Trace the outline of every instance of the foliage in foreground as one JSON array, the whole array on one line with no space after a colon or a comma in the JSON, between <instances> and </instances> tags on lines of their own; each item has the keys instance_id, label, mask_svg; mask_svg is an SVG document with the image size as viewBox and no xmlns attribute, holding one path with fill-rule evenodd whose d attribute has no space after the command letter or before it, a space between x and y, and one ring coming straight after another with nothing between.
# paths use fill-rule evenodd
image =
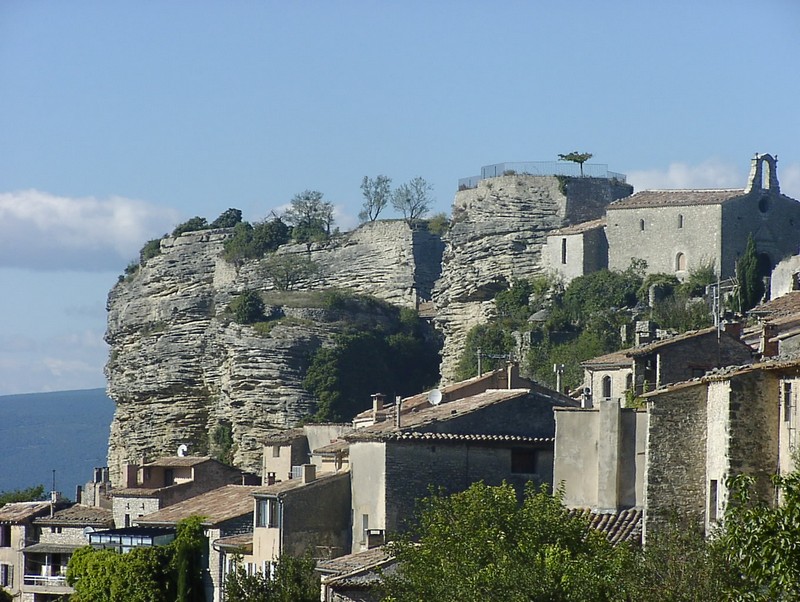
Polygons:
<instances>
[{"instance_id":1,"label":"foliage in foreground","mask_svg":"<svg viewBox=\"0 0 800 602\"><path fill-rule=\"evenodd\" d=\"M88 546L79 549L72 555L67 570L67 583L76 590L71 599L74 602L115 602L121 600L128 602L204 602L201 558L207 546L200 517L192 517L179 523L175 540L168 545L136 548L123 555L111 549L96 550Z\"/></svg>"},{"instance_id":2,"label":"foliage in foreground","mask_svg":"<svg viewBox=\"0 0 800 602\"><path fill-rule=\"evenodd\" d=\"M283 554L277 561L272 579L259 572L249 576L241 564L237 564L236 570L232 571L226 576L224 602L318 602L320 593L319 577L314 570L315 562L309 555L298 557Z\"/></svg>"},{"instance_id":3,"label":"foliage in foreground","mask_svg":"<svg viewBox=\"0 0 800 602\"><path fill-rule=\"evenodd\" d=\"M422 501L419 527L415 533L391 545L391 550L401 566L396 574L384 577L384 586L388 599L397 602L425 600L452 601L504 600L508 601L549 600L614 600L621 591L616 579L628 557L627 549L617 552L603 536L591 530L585 520L568 512L563 506L559 495L551 496L545 489L537 490L530 484L520 506L513 486L505 484L494 488L477 482L467 490L448 497L435 495Z\"/></svg>"}]
</instances>

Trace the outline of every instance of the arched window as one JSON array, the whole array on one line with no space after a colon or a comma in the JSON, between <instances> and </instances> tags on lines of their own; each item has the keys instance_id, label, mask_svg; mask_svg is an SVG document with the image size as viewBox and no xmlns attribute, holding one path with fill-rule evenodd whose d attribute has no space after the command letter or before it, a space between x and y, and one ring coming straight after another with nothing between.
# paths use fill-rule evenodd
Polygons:
<instances>
[{"instance_id":1,"label":"arched window","mask_svg":"<svg viewBox=\"0 0 800 602\"><path fill-rule=\"evenodd\" d=\"M639 222L640 230L640 231L644 231L645 229L645 221L644 219L640 219L640 224Z\"/></svg>"},{"instance_id":2,"label":"arched window","mask_svg":"<svg viewBox=\"0 0 800 602\"><path fill-rule=\"evenodd\" d=\"M675 271L686 271L686 255L680 252L676 255L675 264Z\"/></svg>"},{"instance_id":3,"label":"arched window","mask_svg":"<svg viewBox=\"0 0 800 602\"><path fill-rule=\"evenodd\" d=\"M602 379L602 398L611 398L611 380L610 376L604 376Z\"/></svg>"},{"instance_id":4,"label":"arched window","mask_svg":"<svg viewBox=\"0 0 800 602\"><path fill-rule=\"evenodd\" d=\"M681 229L684 227L684 216L681 214L679 214L678 217L678 228Z\"/></svg>"}]
</instances>

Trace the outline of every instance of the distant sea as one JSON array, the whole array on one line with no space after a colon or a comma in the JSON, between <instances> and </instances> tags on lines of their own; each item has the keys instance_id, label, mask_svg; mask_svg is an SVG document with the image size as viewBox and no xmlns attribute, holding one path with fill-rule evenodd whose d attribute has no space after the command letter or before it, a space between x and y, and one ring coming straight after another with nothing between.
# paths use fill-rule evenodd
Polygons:
<instances>
[{"instance_id":1,"label":"distant sea","mask_svg":"<svg viewBox=\"0 0 800 602\"><path fill-rule=\"evenodd\" d=\"M93 468L107 465L106 459L110 424L114 413L114 403L105 393L104 388L42 393L0 396L0 492L43 485L46 493L51 490L55 470L56 489L70 499L75 500L76 485L92 480Z\"/></svg>"}]
</instances>

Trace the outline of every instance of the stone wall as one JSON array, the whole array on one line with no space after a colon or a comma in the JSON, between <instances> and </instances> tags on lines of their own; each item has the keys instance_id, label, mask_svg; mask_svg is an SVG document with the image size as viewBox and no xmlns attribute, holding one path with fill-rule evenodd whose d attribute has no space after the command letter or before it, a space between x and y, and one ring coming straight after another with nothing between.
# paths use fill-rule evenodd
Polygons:
<instances>
[{"instance_id":1,"label":"stone wall","mask_svg":"<svg viewBox=\"0 0 800 602\"><path fill-rule=\"evenodd\" d=\"M649 417L646 453L644 495L645 507L643 537L668 525L673 517L679 517L702 528L704 521L706 466L706 385L696 382L672 388L647 397Z\"/></svg>"},{"instance_id":2,"label":"stone wall","mask_svg":"<svg viewBox=\"0 0 800 602\"><path fill-rule=\"evenodd\" d=\"M283 535L283 546L282 553L298 556L308 552L315 556L322 551L316 547L325 548L324 555L338 556L349 552L350 545L351 493L350 476L348 472L325 477L284 494Z\"/></svg>"}]
</instances>

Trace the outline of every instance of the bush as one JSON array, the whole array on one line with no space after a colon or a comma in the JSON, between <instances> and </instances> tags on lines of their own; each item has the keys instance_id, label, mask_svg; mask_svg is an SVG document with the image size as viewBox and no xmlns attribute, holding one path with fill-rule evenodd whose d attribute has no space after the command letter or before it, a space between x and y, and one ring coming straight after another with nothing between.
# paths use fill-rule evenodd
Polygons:
<instances>
[{"instance_id":1,"label":"bush","mask_svg":"<svg viewBox=\"0 0 800 602\"><path fill-rule=\"evenodd\" d=\"M227 261L239 265L245 260L261 258L265 253L273 251L290 240L288 225L278 218L272 220L259 222L253 225L247 222L240 222L235 225L233 235L224 242L224 249L223 256Z\"/></svg>"},{"instance_id":2,"label":"bush","mask_svg":"<svg viewBox=\"0 0 800 602\"><path fill-rule=\"evenodd\" d=\"M139 255L140 259L140 264L143 265L147 262L146 261L160 254L161 250L161 239L152 239L145 244L140 251Z\"/></svg>"},{"instance_id":3,"label":"bush","mask_svg":"<svg viewBox=\"0 0 800 602\"><path fill-rule=\"evenodd\" d=\"M251 324L260 321L264 319L264 304L258 291L251 290L247 290L232 300L229 306L229 311L232 313L234 321L240 324Z\"/></svg>"},{"instance_id":4,"label":"bush","mask_svg":"<svg viewBox=\"0 0 800 602\"><path fill-rule=\"evenodd\" d=\"M211 228L227 228L234 227L242 221L242 214L241 210L234 208L230 208L224 212L215 220L210 225Z\"/></svg>"},{"instance_id":5,"label":"bush","mask_svg":"<svg viewBox=\"0 0 800 602\"><path fill-rule=\"evenodd\" d=\"M441 236L448 230L450 223L445 213L439 213L432 216L431 218L427 220L426 225L428 231L433 234Z\"/></svg>"},{"instance_id":6,"label":"bush","mask_svg":"<svg viewBox=\"0 0 800 602\"><path fill-rule=\"evenodd\" d=\"M480 349L482 357L481 364L482 373L486 373L504 365L507 357L511 354L515 344L514 338L508 331L498 324L489 323L475 326L468 333L465 342L465 347L456 369L456 376L457 380L463 380L476 376L478 372L478 349Z\"/></svg>"},{"instance_id":7,"label":"bush","mask_svg":"<svg viewBox=\"0 0 800 602\"><path fill-rule=\"evenodd\" d=\"M196 216L177 226L172 233L172 237L178 237L184 233L208 229L209 227L206 219L202 217Z\"/></svg>"}]
</instances>

